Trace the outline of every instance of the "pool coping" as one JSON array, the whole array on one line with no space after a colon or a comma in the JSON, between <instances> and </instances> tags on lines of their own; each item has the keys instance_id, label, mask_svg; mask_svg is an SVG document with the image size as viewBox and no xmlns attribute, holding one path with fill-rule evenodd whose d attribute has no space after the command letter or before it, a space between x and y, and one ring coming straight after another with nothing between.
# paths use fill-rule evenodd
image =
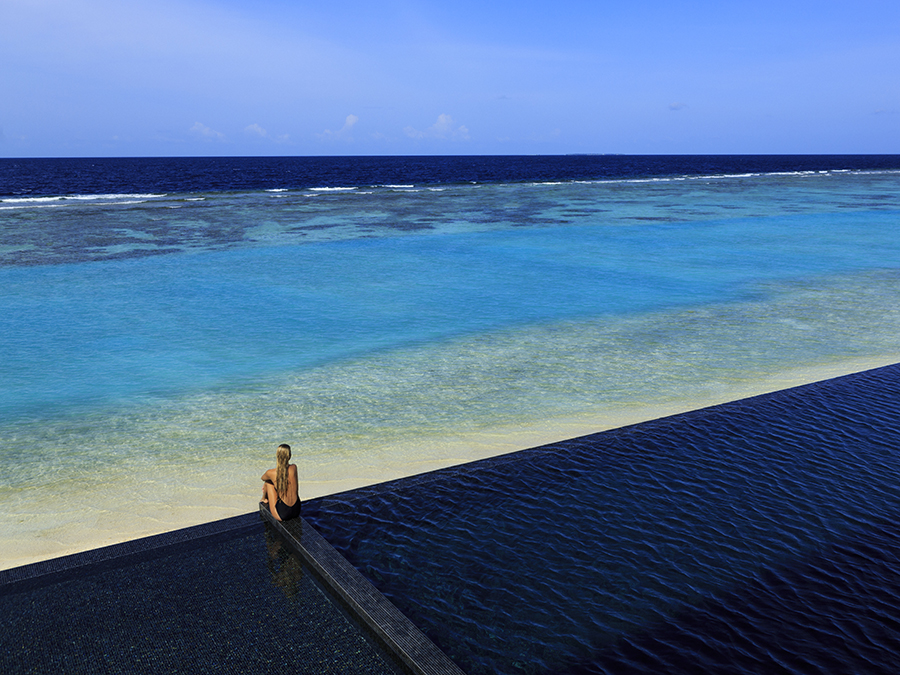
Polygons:
<instances>
[{"instance_id":1,"label":"pool coping","mask_svg":"<svg viewBox=\"0 0 900 675\"><path fill-rule=\"evenodd\" d=\"M319 576L356 616L414 675L464 675L466 674L335 549L302 517L283 522L275 519L266 504L260 503L260 513Z\"/></svg>"}]
</instances>

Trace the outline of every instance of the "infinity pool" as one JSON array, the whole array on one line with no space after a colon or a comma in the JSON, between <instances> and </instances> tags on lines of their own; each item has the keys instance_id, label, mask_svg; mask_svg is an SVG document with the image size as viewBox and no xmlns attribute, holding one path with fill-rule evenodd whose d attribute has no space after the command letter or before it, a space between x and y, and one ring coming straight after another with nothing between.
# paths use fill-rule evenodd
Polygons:
<instances>
[{"instance_id":1,"label":"infinity pool","mask_svg":"<svg viewBox=\"0 0 900 675\"><path fill-rule=\"evenodd\" d=\"M308 569L256 515L252 514L62 558L0 572L0 671L6 675L21 673L57 673L94 675L98 673L279 673L387 675L403 672L354 619L348 615Z\"/></svg>"},{"instance_id":2,"label":"infinity pool","mask_svg":"<svg viewBox=\"0 0 900 675\"><path fill-rule=\"evenodd\" d=\"M899 672L900 623L900 365L857 374L320 499L304 504L305 517L467 673L796 673Z\"/></svg>"}]
</instances>

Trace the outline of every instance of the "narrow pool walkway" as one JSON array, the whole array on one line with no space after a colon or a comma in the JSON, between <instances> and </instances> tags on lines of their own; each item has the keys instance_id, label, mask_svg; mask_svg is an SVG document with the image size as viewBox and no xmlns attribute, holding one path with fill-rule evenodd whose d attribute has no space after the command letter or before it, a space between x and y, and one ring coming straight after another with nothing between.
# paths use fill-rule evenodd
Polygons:
<instances>
[{"instance_id":1,"label":"narrow pool walkway","mask_svg":"<svg viewBox=\"0 0 900 675\"><path fill-rule=\"evenodd\" d=\"M267 505L260 503L260 513L280 533L291 548L296 551L330 588L401 663L416 675L464 675L463 671L439 649L342 556L302 517L284 522L277 521L270 513Z\"/></svg>"}]
</instances>

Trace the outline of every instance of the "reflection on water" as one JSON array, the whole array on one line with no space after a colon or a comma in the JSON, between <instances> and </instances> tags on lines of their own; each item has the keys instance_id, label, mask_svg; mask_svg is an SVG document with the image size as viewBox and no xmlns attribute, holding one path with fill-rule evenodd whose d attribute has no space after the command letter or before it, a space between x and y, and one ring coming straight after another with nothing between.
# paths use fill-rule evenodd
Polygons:
<instances>
[{"instance_id":1,"label":"reflection on water","mask_svg":"<svg viewBox=\"0 0 900 675\"><path fill-rule=\"evenodd\" d=\"M265 542L267 553L267 566L272 584L281 590L289 600L294 599L301 590L303 584L305 572L298 556L287 547L283 540L267 522L265 528Z\"/></svg>"}]
</instances>

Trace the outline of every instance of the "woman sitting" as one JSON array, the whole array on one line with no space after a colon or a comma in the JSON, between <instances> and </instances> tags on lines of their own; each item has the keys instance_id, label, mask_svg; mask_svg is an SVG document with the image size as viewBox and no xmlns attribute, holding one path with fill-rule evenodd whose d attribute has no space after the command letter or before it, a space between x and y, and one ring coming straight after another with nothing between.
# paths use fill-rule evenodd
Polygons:
<instances>
[{"instance_id":1,"label":"woman sitting","mask_svg":"<svg viewBox=\"0 0 900 675\"><path fill-rule=\"evenodd\" d=\"M283 521L298 517L301 512L301 504L298 493L298 472L295 464L288 464L291 457L291 449L289 445L283 444L277 448L276 459L276 468L267 470L262 476L263 488L262 503L268 504L271 513L276 520Z\"/></svg>"}]
</instances>

